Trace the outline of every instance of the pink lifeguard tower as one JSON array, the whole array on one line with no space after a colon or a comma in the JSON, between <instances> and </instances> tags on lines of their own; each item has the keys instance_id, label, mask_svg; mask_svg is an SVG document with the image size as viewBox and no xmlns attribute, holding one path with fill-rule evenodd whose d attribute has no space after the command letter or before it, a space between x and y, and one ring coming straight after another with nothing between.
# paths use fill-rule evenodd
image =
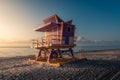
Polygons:
<instances>
[{"instance_id":1,"label":"pink lifeguard tower","mask_svg":"<svg viewBox=\"0 0 120 80\"><path fill-rule=\"evenodd\" d=\"M75 25L72 24L72 20L66 21L66 22L64 21L55 14L43 20L44 23L45 24L33 30L40 32L43 32L45 34L44 37L41 38L41 41L36 40L32 40L33 42L33 43L32 47L39 50L39 51L40 52L36 53L36 61L48 62L48 63L52 62L50 63L55 62L60 62L62 59L64 62L69 60L62 57L62 53L66 52L70 52L71 53L71 57L73 60L74 56L72 47L73 48L77 45L74 42L76 41L75 32Z\"/></svg>"}]
</instances>

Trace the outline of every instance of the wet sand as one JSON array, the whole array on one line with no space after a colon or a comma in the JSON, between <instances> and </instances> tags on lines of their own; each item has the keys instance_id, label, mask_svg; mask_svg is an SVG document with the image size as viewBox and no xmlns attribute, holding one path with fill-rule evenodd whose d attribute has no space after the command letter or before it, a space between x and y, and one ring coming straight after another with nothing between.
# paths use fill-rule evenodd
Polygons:
<instances>
[{"instance_id":1,"label":"wet sand","mask_svg":"<svg viewBox=\"0 0 120 80\"><path fill-rule=\"evenodd\" d=\"M75 57L80 58L85 57L89 60L86 61L70 62L60 67L53 67L45 65L34 63L28 62L28 59L33 56L29 56L22 57L4 58L0 58L0 80L111 80L120 80L120 50L106 50L102 51L95 51L87 52L75 53Z\"/></svg>"}]
</instances>

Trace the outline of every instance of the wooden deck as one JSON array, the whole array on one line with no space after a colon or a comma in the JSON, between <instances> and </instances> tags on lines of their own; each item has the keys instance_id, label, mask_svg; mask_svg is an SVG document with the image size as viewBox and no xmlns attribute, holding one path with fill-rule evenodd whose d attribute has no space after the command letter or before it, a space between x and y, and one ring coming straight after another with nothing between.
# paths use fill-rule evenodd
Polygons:
<instances>
[{"instance_id":1,"label":"wooden deck","mask_svg":"<svg viewBox=\"0 0 120 80\"><path fill-rule=\"evenodd\" d=\"M33 48L38 49L44 49L42 48L51 49L61 49L70 48L74 48L75 45L70 45L72 46L68 45L60 45L58 46L43 46L45 47L40 46L36 46Z\"/></svg>"},{"instance_id":2,"label":"wooden deck","mask_svg":"<svg viewBox=\"0 0 120 80\"><path fill-rule=\"evenodd\" d=\"M38 59L36 62L35 58L33 58L29 59L30 62L34 62L39 64L43 64L56 67L59 67L69 62L73 62L77 61L88 60L85 58L80 59L74 58L61 58L50 60L50 62L46 62L48 61L45 59Z\"/></svg>"}]
</instances>

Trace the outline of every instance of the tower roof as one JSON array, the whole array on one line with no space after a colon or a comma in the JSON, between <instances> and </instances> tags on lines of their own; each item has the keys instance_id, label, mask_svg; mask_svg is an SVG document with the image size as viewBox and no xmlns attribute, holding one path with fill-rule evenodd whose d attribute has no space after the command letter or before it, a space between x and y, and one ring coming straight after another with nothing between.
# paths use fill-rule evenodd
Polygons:
<instances>
[{"instance_id":1,"label":"tower roof","mask_svg":"<svg viewBox=\"0 0 120 80\"><path fill-rule=\"evenodd\" d=\"M61 24L61 22L65 23L66 24L72 25L72 20L70 20L66 22L64 22L61 18L56 15L58 14L55 14L51 16L47 18L46 17L43 21L44 23L45 24L41 26L33 30L36 30L34 31L45 32L47 30L48 30L56 26L57 25Z\"/></svg>"},{"instance_id":2,"label":"tower roof","mask_svg":"<svg viewBox=\"0 0 120 80\"><path fill-rule=\"evenodd\" d=\"M60 22L64 22L61 18L56 15L58 14L55 14L51 16L43 20L43 21L45 24L51 22L59 23Z\"/></svg>"}]
</instances>

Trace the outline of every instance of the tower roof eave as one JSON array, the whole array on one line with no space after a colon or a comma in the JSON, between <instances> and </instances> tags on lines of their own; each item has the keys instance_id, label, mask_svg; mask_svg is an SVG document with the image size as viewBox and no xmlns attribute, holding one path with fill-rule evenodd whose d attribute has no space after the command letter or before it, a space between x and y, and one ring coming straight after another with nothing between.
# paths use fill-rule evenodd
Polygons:
<instances>
[{"instance_id":1,"label":"tower roof eave","mask_svg":"<svg viewBox=\"0 0 120 80\"><path fill-rule=\"evenodd\" d=\"M34 31L44 32L49 29L57 25L58 25L58 23L50 22L48 23L43 25L39 27L34 29Z\"/></svg>"}]
</instances>

